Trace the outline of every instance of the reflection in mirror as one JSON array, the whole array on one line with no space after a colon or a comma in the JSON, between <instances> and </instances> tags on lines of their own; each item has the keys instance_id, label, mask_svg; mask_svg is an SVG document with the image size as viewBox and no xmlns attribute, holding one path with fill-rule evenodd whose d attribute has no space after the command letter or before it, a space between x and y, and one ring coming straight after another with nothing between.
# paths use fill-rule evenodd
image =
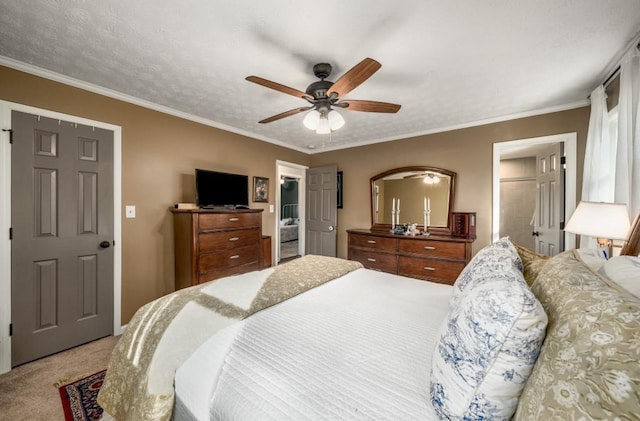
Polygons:
<instances>
[{"instance_id":1,"label":"reflection in mirror","mask_svg":"<svg viewBox=\"0 0 640 421\"><path fill-rule=\"evenodd\" d=\"M450 226L451 213L453 206L453 189L455 174L451 171L430 167L405 167L379 174L371 179L372 197L372 228L388 229L393 225L402 225L408 223L415 223L422 227L426 221L430 232L448 233Z\"/></svg>"}]
</instances>

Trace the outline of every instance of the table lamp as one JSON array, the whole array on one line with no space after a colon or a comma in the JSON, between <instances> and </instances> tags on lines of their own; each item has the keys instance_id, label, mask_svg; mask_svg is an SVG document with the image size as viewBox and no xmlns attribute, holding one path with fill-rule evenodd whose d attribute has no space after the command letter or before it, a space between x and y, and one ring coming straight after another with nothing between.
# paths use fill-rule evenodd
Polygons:
<instances>
[{"instance_id":1,"label":"table lamp","mask_svg":"<svg viewBox=\"0 0 640 421\"><path fill-rule=\"evenodd\" d=\"M626 204L581 201L570 218L565 228L566 232L593 237L596 238L600 248L605 252L605 257L608 258L612 255L612 240L624 240L627 236L630 226L627 207Z\"/></svg>"}]
</instances>

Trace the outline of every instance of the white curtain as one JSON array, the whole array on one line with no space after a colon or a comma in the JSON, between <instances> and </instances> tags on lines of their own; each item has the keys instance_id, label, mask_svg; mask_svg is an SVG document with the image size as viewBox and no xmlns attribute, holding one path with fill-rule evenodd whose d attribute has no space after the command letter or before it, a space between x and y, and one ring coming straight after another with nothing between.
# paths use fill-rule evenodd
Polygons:
<instances>
[{"instance_id":1,"label":"white curtain","mask_svg":"<svg viewBox=\"0 0 640 421\"><path fill-rule=\"evenodd\" d=\"M624 57L621 63L620 78L620 91L618 117L618 131L615 178L615 202L628 204L631 221L640 210L640 108L639 104L640 98L640 54L637 48L633 48Z\"/></svg>"},{"instance_id":2,"label":"white curtain","mask_svg":"<svg viewBox=\"0 0 640 421\"><path fill-rule=\"evenodd\" d=\"M606 96L604 87L600 85L590 94L591 108L584 161L582 195L580 200L599 202L613 202L615 193L616 139L611 136L610 132L609 115L607 109ZM580 248L597 248L597 243L594 238L586 236L580 236Z\"/></svg>"},{"instance_id":3,"label":"white curtain","mask_svg":"<svg viewBox=\"0 0 640 421\"><path fill-rule=\"evenodd\" d=\"M610 135L609 118L604 87L600 85L591 94L591 109L586 146L583 172L582 201L614 202L615 188L616 142Z\"/></svg>"}]
</instances>

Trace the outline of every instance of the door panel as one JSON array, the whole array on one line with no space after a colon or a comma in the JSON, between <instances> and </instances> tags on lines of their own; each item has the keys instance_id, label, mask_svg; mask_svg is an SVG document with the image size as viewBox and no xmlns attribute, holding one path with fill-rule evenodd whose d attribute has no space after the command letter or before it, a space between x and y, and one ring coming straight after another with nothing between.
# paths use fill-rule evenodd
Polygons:
<instances>
[{"instance_id":1,"label":"door panel","mask_svg":"<svg viewBox=\"0 0 640 421\"><path fill-rule=\"evenodd\" d=\"M537 187L536 216L534 235L536 252L547 255L552 256L564 250L564 237L563 233L564 213L564 172L561 158L563 154L563 143L554 143L538 151L536 158L537 170L536 179Z\"/></svg>"},{"instance_id":2,"label":"door panel","mask_svg":"<svg viewBox=\"0 0 640 421\"><path fill-rule=\"evenodd\" d=\"M12 146L12 325L12 367L111 334L113 329L113 207L113 131L12 111L12 125L14 142Z\"/></svg>"},{"instance_id":3,"label":"door panel","mask_svg":"<svg viewBox=\"0 0 640 421\"><path fill-rule=\"evenodd\" d=\"M322 255L335 257L337 253L337 167L337 165L307 169L307 177L306 236L306 254Z\"/></svg>"}]
</instances>

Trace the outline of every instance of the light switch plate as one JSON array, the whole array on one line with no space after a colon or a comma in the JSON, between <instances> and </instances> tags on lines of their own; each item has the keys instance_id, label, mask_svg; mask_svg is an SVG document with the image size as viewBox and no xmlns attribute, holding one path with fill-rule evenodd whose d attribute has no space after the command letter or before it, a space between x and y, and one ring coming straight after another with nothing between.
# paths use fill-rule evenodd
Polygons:
<instances>
[{"instance_id":1,"label":"light switch plate","mask_svg":"<svg viewBox=\"0 0 640 421\"><path fill-rule=\"evenodd\" d=\"M275 205L271 204L269 206L269 211L270 213L274 213L274 206Z\"/></svg>"},{"instance_id":2,"label":"light switch plate","mask_svg":"<svg viewBox=\"0 0 640 421\"><path fill-rule=\"evenodd\" d=\"M128 218L135 218L136 216L136 206L134 205L126 205L125 208L125 217Z\"/></svg>"}]
</instances>

